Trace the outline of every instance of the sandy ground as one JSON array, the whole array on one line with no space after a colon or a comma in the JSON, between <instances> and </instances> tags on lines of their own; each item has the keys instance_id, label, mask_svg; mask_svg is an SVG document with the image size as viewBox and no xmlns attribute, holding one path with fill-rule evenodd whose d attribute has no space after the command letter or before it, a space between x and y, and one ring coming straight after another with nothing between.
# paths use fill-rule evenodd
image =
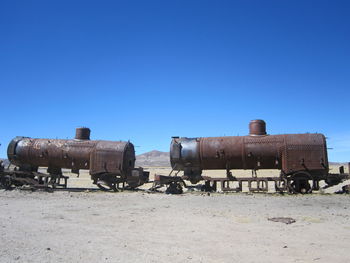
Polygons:
<instances>
[{"instance_id":1,"label":"sandy ground","mask_svg":"<svg viewBox=\"0 0 350 263\"><path fill-rule=\"evenodd\" d=\"M16 190L12 191L0 190L0 262L350 262L350 195L320 194L307 195L249 194L242 193L228 194L217 193L208 195L200 192L171 195L141 191L135 192L127 191L115 193L101 192L92 187L87 175L77 178L71 178L69 183L70 189L50 193L38 191L34 192ZM291 224L268 221L273 217L291 217L297 221ZM78 190L72 187L85 187Z\"/></svg>"}]
</instances>

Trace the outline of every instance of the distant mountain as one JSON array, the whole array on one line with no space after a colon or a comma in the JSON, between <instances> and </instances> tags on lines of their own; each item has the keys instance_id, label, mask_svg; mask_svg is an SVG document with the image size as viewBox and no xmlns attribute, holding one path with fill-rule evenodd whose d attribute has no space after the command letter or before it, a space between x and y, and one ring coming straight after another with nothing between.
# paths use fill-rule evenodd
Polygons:
<instances>
[{"instance_id":1,"label":"distant mountain","mask_svg":"<svg viewBox=\"0 0 350 263\"><path fill-rule=\"evenodd\" d=\"M347 166L348 166L348 163L346 162L329 162L329 165L337 165L342 166L340 165Z\"/></svg>"},{"instance_id":2,"label":"distant mountain","mask_svg":"<svg viewBox=\"0 0 350 263\"><path fill-rule=\"evenodd\" d=\"M0 158L0 162L1 160L3 162L3 166L8 167L8 166L10 163L8 159L4 159Z\"/></svg>"},{"instance_id":3,"label":"distant mountain","mask_svg":"<svg viewBox=\"0 0 350 263\"><path fill-rule=\"evenodd\" d=\"M149 152L141 154L136 156L136 165L134 166L151 167L170 167L170 163L169 152L163 152L155 150Z\"/></svg>"}]
</instances>

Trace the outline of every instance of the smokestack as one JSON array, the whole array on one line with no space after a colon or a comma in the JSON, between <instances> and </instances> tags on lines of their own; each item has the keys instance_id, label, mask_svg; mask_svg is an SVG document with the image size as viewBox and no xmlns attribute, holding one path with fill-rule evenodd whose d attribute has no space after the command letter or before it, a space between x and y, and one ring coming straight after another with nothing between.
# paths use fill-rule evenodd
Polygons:
<instances>
[{"instance_id":1,"label":"smokestack","mask_svg":"<svg viewBox=\"0 0 350 263\"><path fill-rule=\"evenodd\" d=\"M76 128L76 132L75 139L80 140L90 140L90 129L85 127L78 127L80 128Z\"/></svg>"},{"instance_id":2,"label":"smokestack","mask_svg":"<svg viewBox=\"0 0 350 263\"><path fill-rule=\"evenodd\" d=\"M266 135L266 124L264 120L256 119L258 120L252 120L249 124L249 135L252 136L257 136Z\"/></svg>"}]
</instances>

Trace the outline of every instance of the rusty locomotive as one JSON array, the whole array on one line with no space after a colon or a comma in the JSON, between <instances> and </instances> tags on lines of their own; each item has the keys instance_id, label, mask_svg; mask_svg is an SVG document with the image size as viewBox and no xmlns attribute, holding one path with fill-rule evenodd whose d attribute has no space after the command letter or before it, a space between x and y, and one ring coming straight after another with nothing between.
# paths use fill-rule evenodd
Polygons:
<instances>
[{"instance_id":1,"label":"rusty locomotive","mask_svg":"<svg viewBox=\"0 0 350 263\"><path fill-rule=\"evenodd\" d=\"M249 191L268 191L268 182L274 182L275 190L281 192L287 191L293 193L309 193L313 190L319 189L319 183L322 179L329 185L338 183L347 176L342 167L339 174L330 174L327 153L326 139L324 135L317 133L269 135L266 132L266 123L262 120L252 120L249 125L249 136L232 136L199 138L173 137L170 148L170 158L173 171L183 171L184 175L181 179L157 176L158 184L166 183L175 185L175 192L180 181L189 180L193 184L205 179L205 190L217 190L217 183L221 183L221 190L226 191L242 191L243 183L247 184ZM201 175L203 170L218 170L225 169L227 177L215 178ZM258 177L256 171L262 169L275 169L280 170L280 175L275 177ZM231 172L236 169L252 170L252 177L236 177Z\"/></svg>"},{"instance_id":2,"label":"rusty locomotive","mask_svg":"<svg viewBox=\"0 0 350 263\"><path fill-rule=\"evenodd\" d=\"M170 159L172 170L169 176L161 175L155 175L152 191L166 184L168 193L182 193L182 186L187 187L186 181L196 184L200 181L205 181L202 190L209 191L216 191L220 183L222 191L241 191L246 184L250 192L267 192L272 182L277 192L304 193L309 193L320 188L320 181L324 181L328 186L336 184L349 177L342 166L338 174L329 173L326 139L324 135L316 133L270 135L266 134L266 123L262 120L254 120L249 123L249 136L232 136L199 138L173 137L170 148ZM7 188L25 185L48 188L67 187L68 177L62 173L62 168L68 169L79 175L80 170L89 170L93 183L103 190L111 190L116 191L125 187L133 189L149 181L149 173L140 168L135 168L135 153L132 142L115 141L90 140L90 128L78 128L74 139L69 140L55 139L36 139L25 137L15 137L8 146L8 158L12 165L16 165L16 169L4 169L0 164L0 186ZM279 175L271 177L257 177L257 171L262 169L273 169L281 171ZM211 177L203 175L204 170L226 170L226 177ZM237 177L233 172L241 169L252 170L252 177ZM47 172L43 173L38 171L38 167L47 167ZM182 170L184 176L176 176ZM171 175L173 171L178 172L175 176Z\"/></svg>"},{"instance_id":3,"label":"rusty locomotive","mask_svg":"<svg viewBox=\"0 0 350 263\"><path fill-rule=\"evenodd\" d=\"M12 140L8 147L8 159L12 164L18 167L14 170L2 171L1 184L8 188L25 184L30 185L48 187L67 187L67 176L63 175L62 168L71 169L72 172L78 174L81 169L89 170L93 183L103 190L115 190L126 187L133 188L139 186L148 181L149 172L144 172L142 168L135 168L135 152L132 142L116 141L90 140L90 128L77 128L75 138L70 140L54 139L36 139L25 137L17 137ZM38 172L38 167L47 167L47 173L42 173Z\"/></svg>"}]
</instances>

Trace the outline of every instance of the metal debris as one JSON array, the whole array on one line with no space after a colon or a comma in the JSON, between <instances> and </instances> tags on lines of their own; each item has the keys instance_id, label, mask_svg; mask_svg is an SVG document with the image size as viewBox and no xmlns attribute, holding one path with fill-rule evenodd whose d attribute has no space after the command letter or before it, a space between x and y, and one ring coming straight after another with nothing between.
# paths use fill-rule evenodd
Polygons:
<instances>
[{"instance_id":1,"label":"metal debris","mask_svg":"<svg viewBox=\"0 0 350 263\"><path fill-rule=\"evenodd\" d=\"M334 193L339 194L350 194L350 184L348 185L342 186L342 190L340 190Z\"/></svg>"},{"instance_id":2,"label":"metal debris","mask_svg":"<svg viewBox=\"0 0 350 263\"><path fill-rule=\"evenodd\" d=\"M278 222L284 223L287 224L291 224L296 222L296 220L292 218L288 217L275 217L273 218L268 218L269 221Z\"/></svg>"}]
</instances>

